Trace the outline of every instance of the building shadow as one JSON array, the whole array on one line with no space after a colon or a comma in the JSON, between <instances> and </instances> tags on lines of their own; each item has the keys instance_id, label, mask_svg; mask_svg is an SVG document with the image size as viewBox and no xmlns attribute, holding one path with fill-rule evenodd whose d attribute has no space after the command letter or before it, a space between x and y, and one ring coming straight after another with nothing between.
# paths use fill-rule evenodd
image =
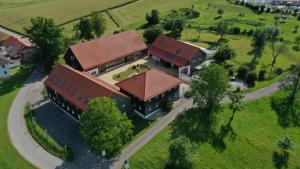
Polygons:
<instances>
[{"instance_id":1,"label":"building shadow","mask_svg":"<svg viewBox=\"0 0 300 169\"><path fill-rule=\"evenodd\" d=\"M272 109L276 112L278 118L278 122L281 126L285 128L288 127L299 127L300 125L300 105L298 100L296 100L294 104L293 109L291 109L291 106L289 102L288 101L287 97L282 97L272 97L271 100L271 105Z\"/></svg>"},{"instance_id":2,"label":"building shadow","mask_svg":"<svg viewBox=\"0 0 300 169\"><path fill-rule=\"evenodd\" d=\"M43 129L47 130L48 134L50 135L61 144L69 146L73 150L74 154L74 161L71 163L67 162L63 162L61 165L56 167L58 169L73 168L77 169L94 168L108 169L110 166L116 159L107 160L100 156L98 156L92 153L88 145L84 141L81 137L79 133L79 124L74 120L63 112L51 102L47 102L35 108L35 116L37 121Z\"/></svg>"}]
</instances>

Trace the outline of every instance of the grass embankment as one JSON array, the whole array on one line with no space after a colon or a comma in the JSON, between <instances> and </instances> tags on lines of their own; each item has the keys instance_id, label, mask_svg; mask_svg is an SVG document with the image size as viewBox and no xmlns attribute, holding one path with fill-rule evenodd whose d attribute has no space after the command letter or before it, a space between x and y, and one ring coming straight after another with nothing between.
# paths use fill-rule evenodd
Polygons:
<instances>
[{"instance_id":1,"label":"grass embankment","mask_svg":"<svg viewBox=\"0 0 300 169\"><path fill-rule=\"evenodd\" d=\"M150 69L147 66L143 65L133 65L135 66L131 66L126 70L120 73L113 75L113 77L112 78L117 81L121 81L126 79L135 74L139 74L144 72Z\"/></svg>"},{"instance_id":2,"label":"grass embankment","mask_svg":"<svg viewBox=\"0 0 300 169\"><path fill-rule=\"evenodd\" d=\"M25 107L24 117L25 119L28 130L34 140L42 147L47 151L52 154L61 159L67 161L72 162L74 158L73 156L74 156L72 151L68 146L66 147L63 145L59 143L44 130L35 119L35 111L31 109L30 105L28 103Z\"/></svg>"},{"instance_id":3,"label":"grass embankment","mask_svg":"<svg viewBox=\"0 0 300 169\"><path fill-rule=\"evenodd\" d=\"M4 82L0 82L0 131L1 129L0 136L1 139L0 144L0 168L7 169L29 169L36 168L33 166L22 157L13 146L10 140L7 127L7 119L9 111L9 110L14 99L19 90L30 75L30 72L24 71L22 71L22 74L17 74L12 76L8 79L3 81Z\"/></svg>"},{"instance_id":4,"label":"grass embankment","mask_svg":"<svg viewBox=\"0 0 300 169\"><path fill-rule=\"evenodd\" d=\"M129 159L131 168L135 169L160 169L164 167L168 160L168 148L169 144L172 139L181 135L185 135L191 140L193 145L192 160L196 169L207 168L222 168L227 169L254 168L258 169L273 168L281 168L286 164L274 162L278 160L274 154L279 153L280 149L277 146L277 140L286 135L291 137L294 143L294 149L290 151L289 160L287 164L289 168L293 168L300 167L300 112L299 114L300 93L298 96L298 113L296 113L296 119L290 112L286 111L286 93L281 91L269 97L263 98L259 100L245 103L244 109L236 114L231 124L234 137L227 136L223 140L216 142L210 138L211 133L206 131L201 119L197 120L194 113L186 113L180 117L156 136L133 156ZM214 132L219 133L221 125L226 125L231 117L231 112L227 107L223 111L218 114L216 120L216 124L213 128Z\"/></svg>"}]
</instances>

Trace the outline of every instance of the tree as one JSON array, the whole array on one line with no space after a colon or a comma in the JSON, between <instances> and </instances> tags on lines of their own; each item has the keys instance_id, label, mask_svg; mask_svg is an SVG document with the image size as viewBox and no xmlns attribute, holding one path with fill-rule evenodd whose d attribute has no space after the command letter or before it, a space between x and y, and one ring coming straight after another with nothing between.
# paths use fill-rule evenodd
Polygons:
<instances>
[{"instance_id":1,"label":"tree","mask_svg":"<svg viewBox=\"0 0 300 169\"><path fill-rule=\"evenodd\" d=\"M224 21L220 21L217 25L216 28L216 32L219 36L220 34L220 40L224 39L223 38L223 36L225 36L227 34L228 30L228 25L226 20L222 20Z\"/></svg>"},{"instance_id":2,"label":"tree","mask_svg":"<svg viewBox=\"0 0 300 169\"><path fill-rule=\"evenodd\" d=\"M160 15L158 10L154 9L151 11L151 14L147 13L146 15L146 19L149 25L155 25L159 23L160 21Z\"/></svg>"},{"instance_id":3,"label":"tree","mask_svg":"<svg viewBox=\"0 0 300 169\"><path fill-rule=\"evenodd\" d=\"M244 80L246 79L246 76L249 71L249 67L247 66L240 66L238 69L237 74L238 72L237 76L239 79Z\"/></svg>"},{"instance_id":4,"label":"tree","mask_svg":"<svg viewBox=\"0 0 300 169\"><path fill-rule=\"evenodd\" d=\"M284 53L288 50L287 46L285 42L280 42L280 45L274 44L276 43L271 43L272 55L272 60L270 70L270 78L272 78L273 70L273 69L278 57L279 56Z\"/></svg>"},{"instance_id":5,"label":"tree","mask_svg":"<svg viewBox=\"0 0 300 169\"><path fill-rule=\"evenodd\" d=\"M293 112L293 108L295 100L296 100L296 96L300 87L300 65L296 65L298 66L294 66L291 70L291 73L288 78L284 81L282 82L281 86L290 92L290 93L288 97L288 102L290 106L291 111Z\"/></svg>"},{"instance_id":6,"label":"tree","mask_svg":"<svg viewBox=\"0 0 300 169\"><path fill-rule=\"evenodd\" d=\"M39 17L35 18L31 18L31 26L24 28L26 35L27 38L34 44L37 51L34 56L34 61L45 66L46 69L50 69L55 62L58 58L59 54L62 52L63 48L63 42L62 29L55 25L54 20L45 18Z\"/></svg>"},{"instance_id":7,"label":"tree","mask_svg":"<svg viewBox=\"0 0 300 169\"><path fill-rule=\"evenodd\" d=\"M226 44L226 45L221 46L218 50L214 56L215 61L218 63L222 64L226 63L226 61L231 59L235 57L236 55L235 51L232 49Z\"/></svg>"},{"instance_id":8,"label":"tree","mask_svg":"<svg viewBox=\"0 0 300 169\"><path fill-rule=\"evenodd\" d=\"M282 137L281 139L279 139L277 144L278 146L282 151L283 157L287 157L289 153L288 151L292 149L293 149L293 147L294 143L293 143L292 139L286 136Z\"/></svg>"},{"instance_id":9,"label":"tree","mask_svg":"<svg viewBox=\"0 0 300 169\"><path fill-rule=\"evenodd\" d=\"M75 35L77 39L81 39L90 40L94 38L93 31L93 27L89 19L87 18L81 18L79 22L80 23L75 24L73 28L74 32L75 30Z\"/></svg>"},{"instance_id":10,"label":"tree","mask_svg":"<svg viewBox=\"0 0 300 169\"><path fill-rule=\"evenodd\" d=\"M162 32L159 28L153 27L149 27L151 28L148 28L144 31L143 36L146 41L148 44L152 44L158 36L162 34Z\"/></svg>"},{"instance_id":11,"label":"tree","mask_svg":"<svg viewBox=\"0 0 300 169\"><path fill-rule=\"evenodd\" d=\"M98 38L102 35L104 34L106 27L106 21L103 15L98 12L92 12L90 20L93 31L96 37Z\"/></svg>"},{"instance_id":12,"label":"tree","mask_svg":"<svg viewBox=\"0 0 300 169\"><path fill-rule=\"evenodd\" d=\"M197 73L198 77L202 77L200 78L194 78L191 83L191 90L193 94L193 101L195 105L196 103L198 107L201 108L205 109L208 113L212 112L216 110L220 107L220 102L224 97L228 88L229 88L229 79L228 75L226 71L222 66L216 64L212 64L208 66L203 68Z\"/></svg>"},{"instance_id":13,"label":"tree","mask_svg":"<svg viewBox=\"0 0 300 169\"><path fill-rule=\"evenodd\" d=\"M224 10L221 8L220 7L217 11L217 12L221 17L224 13Z\"/></svg>"},{"instance_id":14,"label":"tree","mask_svg":"<svg viewBox=\"0 0 300 169\"><path fill-rule=\"evenodd\" d=\"M296 46L293 48L297 51L299 51L300 49L300 36L296 36L295 39Z\"/></svg>"},{"instance_id":15,"label":"tree","mask_svg":"<svg viewBox=\"0 0 300 169\"><path fill-rule=\"evenodd\" d=\"M250 86L255 86L255 82L257 79L257 75L255 71L251 71L247 73L246 76L246 80L245 78L246 83Z\"/></svg>"},{"instance_id":16,"label":"tree","mask_svg":"<svg viewBox=\"0 0 300 169\"><path fill-rule=\"evenodd\" d=\"M176 39L180 38L181 36L181 34L184 28L184 23L183 19L179 18L169 18L165 20L163 26L164 29L169 32L168 35L173 38Z\"/></svg>"},{"instance_id":17,"label":"tree","mask_svg":"<svg viewBox=\"0 0 300 169\"><path fill-rule=\"evenodd\" d=\"M75 31L75 37L78 39L90 40L96 37L99 38L105 31L106 27L106 23L105 19L102 14L100 14L97 12L92 12L91 15L91 17L87 18L81 18L79 22L73 26L73 30Z\"/></svg>"},{"instance_id":18,"label":"tree","mask_svg":"<svg viewBox=\"0 0 300 169\"><path fill-rule=\"evenodd\" d=\"M166 168L175 169L191 169L193 168L190 155L191 149L191 145L190 141L187 137L183 136L181 136L171 141L169 148L169 162Z\"/></svg>"},{"instance_id":19,"label":"tree","mask_svg":"<svg viewBox=\"0 0 300 169\"><path fill-rule=\"evenodd\" d=\"M116 101L110 98L95 98L90 101L86 109L83 113L80 119L81 128L80 129L80 134L90 146L92 151L96 154L101 154L101 152L105 150L108 157L112 157L119 152L124 144L131 139L132 135L132 130L133 126L130 120L128 120L127 116L118 109L116 105Z\"/></svg>"},{"instance_id":20,"label":"tree","mask_svg":"<svg viewBox=\"0 0 300 169\"><path fill-rule=\"evenodd\" d=\"M255 30L254 35L252 40L252 44L251 44L253 48L252 53L253 51L254 57L254 61L257 58L262 56L266 43L266 33L264 29L256 29L256 32Z\"/></svg>"},{"instance_id":21,"label":"tree","mask_svg":"<svg viewBox=\"0 0 300 169\"><path fill-rule=\"evenodd\" d=\"M230 100L229 107L229 108L232 112L232 114L230 120L228 124L229 127L231 123L234 118L236 112L241 111L243 108L243 96L239 90L232 92L230 92L228 96Z\"/></svg>"}]
</instances>

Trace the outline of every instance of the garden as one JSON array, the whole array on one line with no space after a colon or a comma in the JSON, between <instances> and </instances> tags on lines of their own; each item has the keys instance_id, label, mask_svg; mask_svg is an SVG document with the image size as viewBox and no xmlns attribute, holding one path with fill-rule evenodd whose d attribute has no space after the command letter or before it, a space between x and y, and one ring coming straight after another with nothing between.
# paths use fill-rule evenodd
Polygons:
<instances>
[{"instance_id":1,"label":"garden","mask_svg":"<svg viewBox=\"0 0 300 169\"><path fill-rule=\"evenodd\" d=\"M126 70L117 74L113 75L113 80L120 81L124 80L134 75L136 75L144 72L150 69L150 67L149 69L146 65L140 64L135 65L131 66Z\"/></svg>"}]
</instances>

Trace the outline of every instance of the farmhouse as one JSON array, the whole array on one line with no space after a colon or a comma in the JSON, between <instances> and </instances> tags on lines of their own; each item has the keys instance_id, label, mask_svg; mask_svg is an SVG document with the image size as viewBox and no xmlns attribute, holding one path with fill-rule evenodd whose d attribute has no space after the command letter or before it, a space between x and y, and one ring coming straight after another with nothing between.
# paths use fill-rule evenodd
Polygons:
<instances>
[{"instance_id":1,"label":"farmhouse","mask_svg":"<svg viewBox=\"0 0 300 169\"><path fill-rule=\"evenodd\" d=\"M96 97L110 97L116 100L118 106L121 111L125 112L129 112L130 108L130 98L120 92L118 87L109 84L85 72L81 72L74 69L68 66L64 65L57 65L47 79L46 78L45 84L49 97L54 103L58 105L75 118L79 119L82 112L86 107L89 101L90 100Z\"/></svg>"},{"instance_id":2,"label":"farmhouse","mask_svg":"<svg viewBox=\"0 0 300 169\"><path fill-rule=\"evenodd\" d=\"M155 60L159 63L159 61L166 64L167 65L175 68L178 69L179 74L184 73L182 74L190 75L192 70L199 65L205 61L206 57L206 53L199 48L199 47L170 38L166 36L160 35L154 42L151 47L149 51L149 55Z\"/></svg>"},{"instance_id":3,"label":"farmhouse","mask_svg":"<svg viewBox=\"0 0 300 169\"><path fill-rule=\"evenodd\" d=\"M0 55L0 78L2 78L7 77L11 75L10 65L10 61L6 58L5 57Z\"/></svg>"},{"instance_id":4,"label":"farmhouse","mask_svg":"<svg viewBox=\"0 0 300 169\"><path fill-rule=\"evenodd\" d=\"M135 112L144 118L148 117L152 114L160 110L164 101L169 101L173 102L179 99L179 96L181 80L155 69L150 70L143 73L132 77L116 84L122 90L120 91L124 93L132 98L132 106Z\"/></svg>"},{"instance_id":5,"label":"farmhouse","mask_svg":"<svg viewBox=\"0 0 300 169\"><path fill-rule=\"evenodd\" d=\"M4 46L6 49L7 57L10 57L11 60L21 59L21 61L26 62L31 61L33 55L35 50L34 49L31 43L28 39L22 38L17 38L13 36L11 36L4 41Z\"/></svg>"},{"instance_id":6,"label":"farmhouse","mask_svg":"<svg viewBox=\"0 0 300 169\"><path fill-rule=\"evenodd\" d=\"M124 32L107 37L89 41L77 44L70 47L67 52L65 56L66 63L72 67L78 70L88 72L93 75L99 74L101 72L109 70L114 67L125 62L137 59L141 56L145 55L146 49L147 51L147 46L144 42L142 38L140 38L137 32L133 30L129 30L131 31Z\"/></svg>"}]
</instances>

